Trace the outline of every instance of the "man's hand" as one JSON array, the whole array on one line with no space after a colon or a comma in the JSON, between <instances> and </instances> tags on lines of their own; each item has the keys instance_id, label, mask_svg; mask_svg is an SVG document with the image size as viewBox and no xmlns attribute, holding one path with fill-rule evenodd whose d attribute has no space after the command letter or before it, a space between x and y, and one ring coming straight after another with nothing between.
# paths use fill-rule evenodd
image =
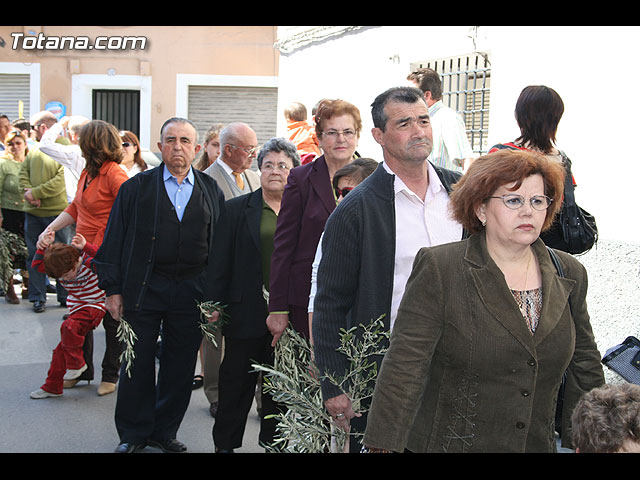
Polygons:
<instances>
[{"instance_id":1,"label":"man's hand","mask_svg":"<svg viewBox=\"0 0 640 480\"><path fill-rule=\"evenodd\" d=\"M282 314L274 313L267 316L266 323L268 328L270 332L273 336L273 340L271 346L275 347L277 342L287 326L289 321L289 314Z\"/></svg>"},{"instance_id":2,"label":"man's hand","mask_svg":"<svg viewBox=\"0 0 640 480\"><path fill-rule=\"evenodd\" d=\"M31 188L25 188L24 198L28 201L27 202L34 206L39 207L40 205L40 199L36 199L33 195L32 190Z\"/></svg>"},{"instance_id":3,"label":"man's hand","mask_svg":"<svg viewBox=\"0 0 640 480\"><path fill-rule=\"evenodd\" d=\"M122 294L114 294L106 297L105 305L108 311L114 320L120 321L123 311Z\"/></svg>"},{"instance_id":4,"label":"man's hand","mask_svg":"<svg viewBox=\"0 0 640 480\"><path fill-rule=\"evenodd\" d=\"M215 323L219 320L220 314L220 312L216 310L214 310L209 318L207 323Z\"/></svg>"},{"instance_id":5,"label":"man's hand","mask_svg":"<svg viewBox=\"0 0 640 480\"><path fill-rule=\"evenodd\" d=\"M336 425L347 431L348 431L350 424L350 419L356 417L360 417L362 414L357 414L353 411L351 401L346 394L342 394L335 397L330 398L324 402L326 408L331 417L333 418Z\"/></svg>"}]
</instances>

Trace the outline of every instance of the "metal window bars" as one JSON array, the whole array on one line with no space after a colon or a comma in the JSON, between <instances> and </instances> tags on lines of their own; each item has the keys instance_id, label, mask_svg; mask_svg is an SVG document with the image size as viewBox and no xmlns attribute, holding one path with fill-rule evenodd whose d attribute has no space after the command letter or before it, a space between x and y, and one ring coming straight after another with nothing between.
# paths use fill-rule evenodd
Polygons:
<instances>
[{"instance_id":1,"label":"metal window bars","mask_svg":"<svg viewBox=\"0 0 640 480\"><path fill-rule=\"evenodd\" d=\"M489 147L487 142L489 123L491 65L487 54L478 52L464 55L412 63L411 72L421 68L430 68L437 72L441 75L443 94L443 103L458 112L463 118L466 128L467 135L474 154L481 155L487 152Z\"/></svg>"}]
</instances>

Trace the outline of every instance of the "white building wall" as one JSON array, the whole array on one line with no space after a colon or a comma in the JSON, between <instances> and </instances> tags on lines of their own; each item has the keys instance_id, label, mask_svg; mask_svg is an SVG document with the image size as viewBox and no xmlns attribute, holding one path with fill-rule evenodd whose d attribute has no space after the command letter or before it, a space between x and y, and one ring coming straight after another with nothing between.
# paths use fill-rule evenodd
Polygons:
<instances>
[{"instance_id":1,"label":"white building wall","mask_svg":"<svg viewBox=\"0 0 640 480\"><path fill-rule=\"evenodd\" d=\"M278 119L278 133L285 136L286 128L282 112L290 101L302 101L309 109L322 98L342 98L358 106L363 118L363 131L358 150L362 155L381 160L381 150L371 137L370 105L377 94L392 86L404 85L412 62L470 53L477 50L489 53L491 62L491 103L489 145L515 139L519 133L513 114L516 100L523 87L534 84L544 84L553 88L561 95L565 104L565 112L557 133L557 144L573 161L575 177L579 185L576 193L579 204L596 216L602 238L637 242L640 231L636 211L638 203L635 193L640 175L640 160L636 143L636 117L640 107L639 101L633 91L640 67L633 59L633 48L637 43L640 27L522 26L478 27L474 49L473 30L470 26L383 26L359 31L312 44L280 56ZM286 32L286 27L280 27L279 32Z\"/></svg>"}]
</instances>

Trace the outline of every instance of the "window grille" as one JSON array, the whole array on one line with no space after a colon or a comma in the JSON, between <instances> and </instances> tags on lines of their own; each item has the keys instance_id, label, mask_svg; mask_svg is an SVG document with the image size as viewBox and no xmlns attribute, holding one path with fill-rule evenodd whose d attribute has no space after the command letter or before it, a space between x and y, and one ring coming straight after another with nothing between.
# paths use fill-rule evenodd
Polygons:
<instances>
[{"instance_id":1,"label":"window grille","mask_svg":"<svg viewBox=\"0 0 640 480\"><path fill-rule=\"evenodd\" d=\"M443 93L443 103L458 112L463 117L468 138L474 153L479 156L487 152L489 147L487 142L489 123L490 91L490 62L487 54L474 53L458 56L413 63L411 65L411 72L421 68L430 68L441 74Z\"/></svg>"},{"instance_id":2,"label":"window grille","mask_svg":"<svg viewBox=\"0 0 640 480\"><path fill-rule=\"evenodd\" d=\"M132 131L136 136L140 137L140 91L136 90L115 90L107 89L101 90L97 89L92 91L92 98L93 118L103 120L112 124L119 130L125 130Z\"/></svg>"},{"instance_id":3,"label":"window grille","mask_svg":"<svg viewBox=\"0 0 640 480\"><path fill-rule=\"evenodd\" d=\"M30 74L0 74L0 113L7 115L10 121L18 119L20 111L18 102L23 101L23 107L22 118L30 119ZM1 142L5 139L0 139Z\"/></svg>"}]
</instances>

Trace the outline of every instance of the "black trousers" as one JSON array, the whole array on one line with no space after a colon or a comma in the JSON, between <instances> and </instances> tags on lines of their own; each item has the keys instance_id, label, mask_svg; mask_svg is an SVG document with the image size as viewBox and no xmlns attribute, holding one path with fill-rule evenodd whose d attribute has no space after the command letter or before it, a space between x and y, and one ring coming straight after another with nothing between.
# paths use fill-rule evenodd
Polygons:
<instances>
[{"instance_id":1,"label":"black trousers","mask_svg":"<svg viewBox=\"0 0 640 480\"><path fill-rule=\"evenodd\" d=\"M199 313L196 302L202 300L204 273L194 278L178 281L156 274L152 277L140 311L125 311L123 317L130 323L138 338L135 343L135 357L130 378L125 370L126 364L121 367L115 414L115 423L121 442L140 444L149 439L159 441L175 438L191 398L193 375L196 364L198 350L203 337L199 325ZM162 346L159 357L159 367L156 381L156 370L155 365L157 340L162 327Z\"/></svg>"},{"instance_id":2,"label":"black trousers","mask_svg":"<svg viewBox=\"0 0 640 480\"><path fill-rule=\"evenodd\" d=\"M267 332L263 337L251 339L237 339L228 337L224 338L224 354L219 373L219 400L215 423L213 429L213 438L215 447L228 450L241 447L248 415L255 395L258 372L253 369L252 364L273 365L273 350L271 346L272 338L271 334ZM260 445L272 444L278 419L264 417L278 413L278 406L273 400L270 394L262 391L262 413L259 440Z\"/></svg>"}]
</instances>

